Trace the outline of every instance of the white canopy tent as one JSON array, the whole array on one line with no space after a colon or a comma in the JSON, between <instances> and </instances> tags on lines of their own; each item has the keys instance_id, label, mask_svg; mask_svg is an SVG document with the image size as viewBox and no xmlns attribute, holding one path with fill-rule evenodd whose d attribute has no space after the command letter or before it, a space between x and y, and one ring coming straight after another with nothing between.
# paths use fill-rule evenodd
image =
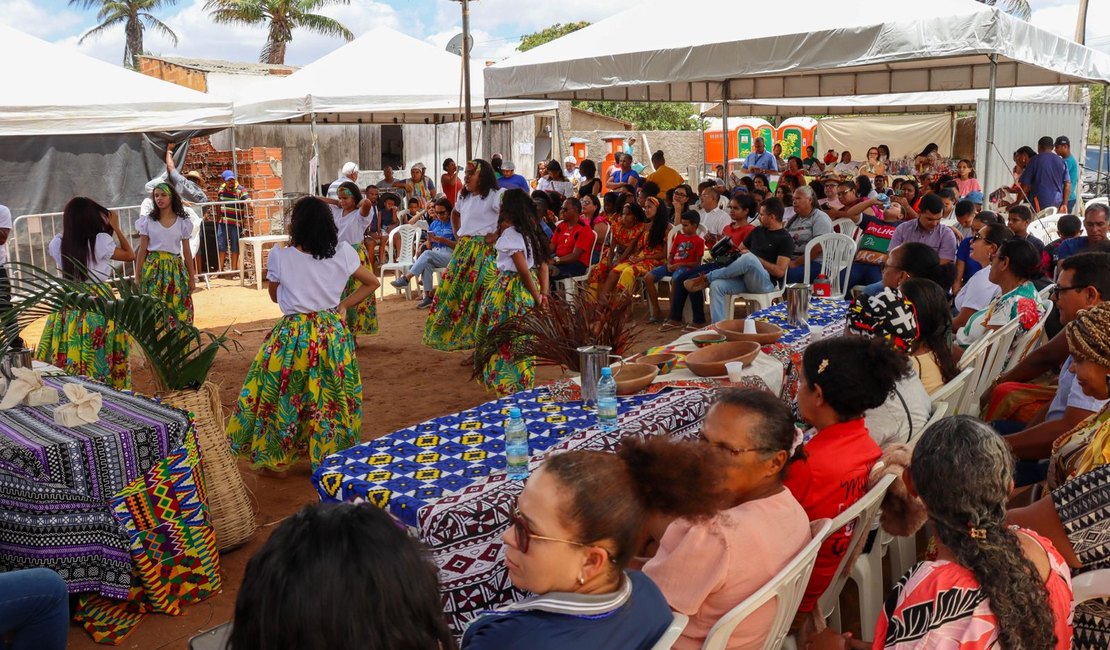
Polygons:
<instances>
[{"instance_id":1,"label":"white canopy tent","mask_svg":"<svg viewBox=\"0 0 1110 650\"><path fill-rule=\"evenodd\" d=\"M232 105L230 101L195 91L95 59L73 50L41 40L4 25L0 25L0 59L8 62L0 71L0 87L5 89L0 105L0 136L26 136L134 133L224 128L232 124Z\"/></svg>"},{"instance_id":2,"label":"white canopy tent","mask_svg":"<svg viewBox=\"0 0 1110 650\"><path fill-rule=\"evenodd\" d=\"M496 98L575 99L635 101L717 102L733 100L772 100L979 89L991 89L991 102L998 87L1058 85L1089 82L1110 83L1110 57L973 0L889 0L878 15L865 0L852 0L833 9L823 0L798 0L790 5L790 19L766 21L748 37L734 37L732 31L705 29L706 16L718 16L720 24L733 24L717 0L687 0L678 12L668 0L653 0L496 64L485 71L487 94ZM993 134L993 112L987 130ZM892 16L885 23L874 16Z\"/></svg>"}]
</instances>

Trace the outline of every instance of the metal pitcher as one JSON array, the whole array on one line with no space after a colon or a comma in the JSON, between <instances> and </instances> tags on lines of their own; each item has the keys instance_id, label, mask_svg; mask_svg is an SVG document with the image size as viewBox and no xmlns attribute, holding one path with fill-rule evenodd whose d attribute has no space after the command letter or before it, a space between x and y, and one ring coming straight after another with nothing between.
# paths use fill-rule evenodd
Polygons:
<instances>
[{"instance_id":1,"label":"metal pitcher","mask_svg":"<svg viewBox=\"0 0 1110 650\"><path fill-rule=\"evenodd\" d=\"M15 377L12 372L12 368L25 368L29 369L33 367L33 351L26 348L18 349L12 348L0 353L0 372L7 380L11 380Z\"/></svg>"},{"instance_id":2,"label":"metal pitcher","mask_svg":"<svg viewBox=\"0 0 1110 650\"><path fill-rule=\"evenodd\" d=\"M810 302L812 294L812 289L809 284L799 283L786 285L784 293L788 323L793 326L807 326L808 322Z\"/></svg>"},{"instance_id":3,"label":"metal pitcher","mask_svg":"<svg viewBox=\"0 0 1110 650\"><path fill-rule=\"evenodd\" d=\"M612 347L607 346L586 346L578 348L582 399L585 407L595 409L597 400L597 386L601 376L601 369L609 364L610 359L614 359L623 366L623 361L620 356L611 354Z\"/></svg>"}]
</instances>

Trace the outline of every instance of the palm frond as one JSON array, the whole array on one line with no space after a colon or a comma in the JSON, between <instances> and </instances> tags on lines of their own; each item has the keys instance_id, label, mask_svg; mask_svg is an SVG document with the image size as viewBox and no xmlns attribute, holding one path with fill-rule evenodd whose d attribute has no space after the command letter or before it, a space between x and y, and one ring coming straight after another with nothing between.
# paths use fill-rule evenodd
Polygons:
<instances>
[{"instance_id":1,"label":"palm frond","mask_svg":"<svg viewBox=\"0 0 1110 650\"><path fill-rule=\"evenodd\" d=\"M220 348L227 349L226 331L219 336L204 332L187 323L170 324L173 313L163 301L141 291L133 282L122 280L110 283L92 279L82 282L60 278L38 267L23 263L10 263L9 280L0 280L0 289L6 284L12 292L13 308L0 319L0 345L9 345L20 329L49 314L69 310L78 310L102 316L131 337L147 358L160 390L175 390L196 387L204 382ZM75 267L84 268L74 260Z\"/></svg>"},{"instance_id":2,"label":"palm frond","mask_svg":"<svg viewBox=\"0 0 1110 650\"><path fill-rule=\"evenodd\" d=\"M348 41L354 39L354 34L345 26L333 18L317 14L306 13L299 16L298 19L299 26L325 36L334 36L341 37Z\"/></svg>"},{"instance_id":3,"label":"palm frond","mask_svg":"<svg viewBox=\"0 0 1110 650\"><path fill-rule=\"evenodd\" d=\"M214 22L222 24L242 24L251 25L263 22L266 18L264 3L250 0L207 0L203 8L209 12L210 16Z\"/></svg>"},{"instance_id":4,"label":"palm frond","mask_svg":"<svg viewBox=\"0 0 1110 650\"><path fill-rule=\"evenodd\" d=\"M534 358L539 365L557 365L579 373L578 347L594 345L610 346L613 354L624 356L634 345L640 334L639 328L631 324L633 303L630 297L623 296L613 302L596 300L585 291L579 291L572 303L555 297L548 300L546 306L537 306L494 327L485 334L480 334L473 358L474 379L480 377L487 363L506 350L514 361Z\"/></svg>"},{"instance_id":5,"label":"palm frond","mask_svg":"<svg viewBox=\"0 0 1110 650\"><path fill-rule=\"evenodd\" d=\"M175 48L178 44L178 38L171 28L153 15L144 12L140 14L140 18L144 21L149 28L162 34L168 38Z\"/></svg>"},{"instance_id":6,"label":"palm frond","mask_svg":"<svg viewBox=\"0 0 1110 650\"><path fill-rule=\"evenodd\" d=\"M120 15L103 22L91 29L81 36L78 41L78 44L83 44L86 40L109 30L117 25L126 22L126 16Z\"/></svg>"}]
</instances>

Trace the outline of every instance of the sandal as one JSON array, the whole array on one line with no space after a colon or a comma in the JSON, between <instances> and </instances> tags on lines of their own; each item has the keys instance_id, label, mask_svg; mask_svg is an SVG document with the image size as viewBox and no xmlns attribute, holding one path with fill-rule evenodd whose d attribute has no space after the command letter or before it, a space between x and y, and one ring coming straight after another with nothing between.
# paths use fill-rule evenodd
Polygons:
<instances>
[{"instance_id":1,"label":"sandal","mask_svg":"<svg viewBox=\"0 0 1110 650\"><path fill-rule=\"evenodd\" d=\"M680 330L683 326L679 324L674 324L669 321L665 321L661 326L658 331L661 333Z\"/></svg>"}]
</instances>

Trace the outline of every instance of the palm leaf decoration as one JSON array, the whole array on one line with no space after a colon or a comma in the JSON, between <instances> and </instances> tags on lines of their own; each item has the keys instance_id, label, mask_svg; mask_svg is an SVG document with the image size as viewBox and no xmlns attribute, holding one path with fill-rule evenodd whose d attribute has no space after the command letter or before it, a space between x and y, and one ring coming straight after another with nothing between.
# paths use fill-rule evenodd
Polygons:
<instances>
[{"instance_id":1,"label":"palm leaf decoration","mask_svg":"<svg viewBox=\"0 0 1110 650\"><path fill-rule=\"evenodd\" d=\"M578 291L572 303L554 296L544 306L537 306L492 328L485 335L480 334L473 358L473 378L481 377L487 362L507 350L513 362L531 358L541 365L558 365L574 372L580 372L577 348L591 345L610 346L613 354L623 356L632 348L641 331L631 323L633 303L631 297L623 294L611 301L597 301L585 291Z\"/></svg>"},{"instance_id":2,"label":"palm leaf decoration","mask_svg":"<svg viewBox=\"0 0 1110 650\"><path fill-rule=\"evenodd\" d=\"M191 324L179 322L171 327L173 313L163 301L140 290L134 283L120 278L111 283L98 280L74 259L74 266L91 279L84 281L74 281L56 276L41 268L25 263L9 263L9 280L0 280L0 287L7 283L11 290L13 309L0 317L0 346L8 346L23 327L52 313L68 310L77 310L99 315L114 323L117 328L129 335L148 359L159 392L196 388L204 383L220 348L227 349L226 331L219 336L199 330Z\"/></svg>"}]
</instances>

